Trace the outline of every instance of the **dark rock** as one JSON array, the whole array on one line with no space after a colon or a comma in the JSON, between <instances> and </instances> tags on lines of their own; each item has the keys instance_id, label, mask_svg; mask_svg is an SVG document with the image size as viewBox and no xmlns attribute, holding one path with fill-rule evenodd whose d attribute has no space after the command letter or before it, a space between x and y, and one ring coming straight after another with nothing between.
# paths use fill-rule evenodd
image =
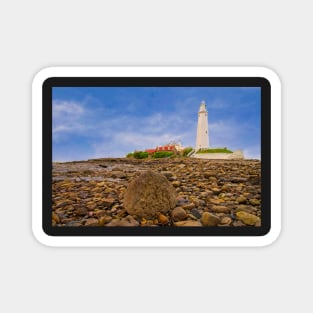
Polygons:
<instances>
[{"instance_id":1,"label":"dark rock","mask_svg":"<svg viewBox=\"0 0 313 313\"><path fill-rule=\"evenodd\" d=\"M180 206L188 203L188 200L184 198L180 197L178 198L177 199L177 205Z\"/></svg>"},{"instance_id":2,"label":"dark rock","mask_svg":"<svg viewBox=\"0 0 313 313\"><path fill-rule=\"evenodd\" d=\"M233 177L229 180L232 182L236 183L247 182L248 180L248 178L242 177Z\"/></svg>"},{"instance_id":3,"label":"dark rock","mask_svg":"<svg viewBox=\"0 0 313 313\"><path fill-rule=\"evenodd\" d=\"M195 217L198 219L202 218L201 217L201 216L200 212L196 209L195 208L191 210L190 213Z\"/></svg>"}]
</instances>

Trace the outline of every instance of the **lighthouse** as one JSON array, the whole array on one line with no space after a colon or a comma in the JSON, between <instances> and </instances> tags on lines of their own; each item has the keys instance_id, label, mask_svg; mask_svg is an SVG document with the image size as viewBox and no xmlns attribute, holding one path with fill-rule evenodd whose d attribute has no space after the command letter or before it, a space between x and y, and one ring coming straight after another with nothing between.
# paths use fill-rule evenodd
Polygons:
<instances>
[{"instance_id":1,"label":"lighthouse","mask_svg":"<svg viewBox=\"0 0 313 313\"><path fill-rule=\"evenodd\" d=\"M209 144L208 123L208 110L207 112L205 101L201 101L200 108L198 114L198 122L197 131L196 144L195 151L197 151L201 149L205 149L209 148Z\"/></svg>"}]
</instances>

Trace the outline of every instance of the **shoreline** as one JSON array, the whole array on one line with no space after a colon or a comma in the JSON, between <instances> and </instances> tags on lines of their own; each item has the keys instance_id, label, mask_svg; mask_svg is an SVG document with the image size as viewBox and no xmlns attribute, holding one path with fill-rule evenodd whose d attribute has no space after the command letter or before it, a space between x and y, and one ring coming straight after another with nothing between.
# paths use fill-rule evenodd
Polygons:
<instances>
[{"instance_id":1,"label":"shoreline","mask_svg":"<svg viewBox=\"0 0 313 313\"><path fill-rule=\"evenodd\" d=\"M225 227L256 227L261 225L261 161L256 159L232 160L213 160L180 157L176 158L154 159L102 158L78 161L60 162L53 162L52 179L52 198L53 202L52 211L52 225L57 227L68 226L105 226L117 226L127 220L133 226L177 227L191 225L197 223L201 227L201 217L206 212L218 218L216 226ZM142 173L148 169L163 174L173 186L177 194L177 203L175 208L185 210L181 221L173 217L173 210L164 216L157 215L153 218L148 220L138 218L127 213L123 205L123 197L128 184Z\"/></svg>"}]
</instances>

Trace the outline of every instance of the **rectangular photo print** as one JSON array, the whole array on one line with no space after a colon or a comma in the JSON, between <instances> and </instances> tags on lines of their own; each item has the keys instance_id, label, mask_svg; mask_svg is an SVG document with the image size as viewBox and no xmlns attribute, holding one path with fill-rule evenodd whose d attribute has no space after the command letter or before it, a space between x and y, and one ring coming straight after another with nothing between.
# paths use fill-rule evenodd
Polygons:
<instances>
[{"instance_id":1,"label":"rectangular photo print","mask_svg":"<svg viewBox=\"0 0 313 313\"><path fill-rule=\"evenodd\" d=\"M265 235L270 227L270 123L265 127L266 120L270 115L270 89L265 79L255 78L220 79L208 78L165 78L93 78L53 78L46 81L44 88L44 114L46 122L44 133L44 209L43 216L46 232L55 235L225 235Z\"/></svg>"}]
</instances>

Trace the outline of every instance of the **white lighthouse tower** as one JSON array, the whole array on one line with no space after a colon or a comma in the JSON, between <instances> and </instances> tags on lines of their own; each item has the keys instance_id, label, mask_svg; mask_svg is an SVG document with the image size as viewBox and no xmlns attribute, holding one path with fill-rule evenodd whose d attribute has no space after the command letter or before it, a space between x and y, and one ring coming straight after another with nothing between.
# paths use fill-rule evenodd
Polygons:
<instances>
[{"instance_id":1,"label":"white lighthouse tower","mask_svg":"<svg viewBox=\"0 0 313 313\"><path fill-rule=\"evenodd\" d=\"M198 122L197 131L196 144L195 151L197 151L200 149L205 149L209 148L209 144L208 123L208 110L207 112L205 101L201 101L200 108L198 114Z\"/></svg>"}]
</instances>

